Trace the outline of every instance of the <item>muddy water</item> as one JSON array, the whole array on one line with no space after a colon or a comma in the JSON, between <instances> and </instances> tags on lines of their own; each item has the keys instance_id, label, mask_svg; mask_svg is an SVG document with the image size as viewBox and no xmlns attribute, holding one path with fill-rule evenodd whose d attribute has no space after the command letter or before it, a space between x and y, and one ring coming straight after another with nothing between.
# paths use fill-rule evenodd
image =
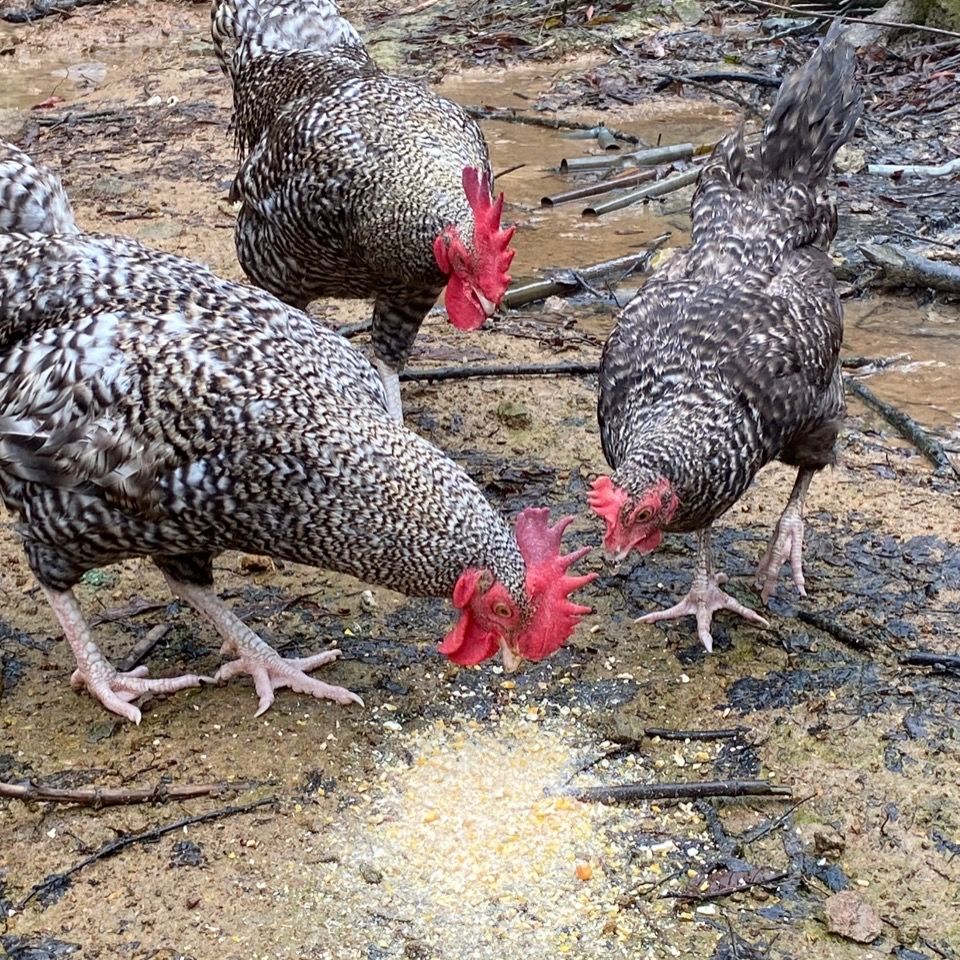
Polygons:
<instances>
[{"instance_id":1,"label":"muddy water","mask_svg":"<svg viewBox=\"0 0 960 960\"><path fill-rule=\"evenodd\" d=\"M670 245L683 245L688 240L688 191L621 210L598 219L583 217L581 211L590 201L578 201L542 208L540 200L597 180L597 173L561 174L558 169L560 159L601 154L595 141L575 139L561 131L504 122L485 122L484 127L491 148L495 172L523 163L523 167L504 176L498 186L507 193L509 214L520 223L514 275L520 279L554 267L578 267L628 254L664 232L671 232ZM917 295L900 297L885 295L846 303L845 351L851 355L904 358L870 379L874 390L925 425L955 437L960 436L960 310L956 306L920 303ZM636 134L648 143L710 142L729 130L729 120L705 113L702 105L673 100L637 109L622 109L616 118L604 117L604 122ZM529 75L517 77L461 76L440 86L444 94L460 101L514 109L542 93L550 74ZM596 117L565 112L566 118L592 122Z\"/></svg>"}]
</instances>

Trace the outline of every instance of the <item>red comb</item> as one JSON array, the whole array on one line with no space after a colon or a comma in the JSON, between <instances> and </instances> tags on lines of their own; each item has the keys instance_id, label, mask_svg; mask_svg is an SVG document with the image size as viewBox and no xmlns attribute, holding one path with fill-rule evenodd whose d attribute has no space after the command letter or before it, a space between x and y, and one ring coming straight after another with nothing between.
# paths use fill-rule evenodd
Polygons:
<instances>
[{"instance_id":1,"label":"red comb","mask_svg":"<svg viewBox=\"0 0 960 960\"><path fill-rule=\"evenodd\" d=\"M515 232L515 225L501 230L501 219L504 202L504 193L500 193L496 200L492 200L490 176L485 170L482 174L476 167L465 167L462 173L463 188L474 215L474 247L480 263L480 279L486 296L499 303L510 282L508 271L516 251L510 248L510 243ZM489 295L500 291L495 299Z\"/></svg>"},{"instance_id":2,"label":"red comb","mask_svg":"<svg viewBox=\"0 0 960 960\"><path fill-rule=\"evenodd\" d=\"M591 490L587 497L588 503L592 510L612 527L617 524L620 512L627 499L626 492L614 486L609 476L598 476L591 486Z\"/></svg>"},{"instance_id":3,"label":"red comb","mask_svg":"<svg viewBox=\"0 0 960 960\"><path fill-rule=\"evenodd\" d=\"M589 547L580 548L566 555L560 553L563 534L574 518L570 516L564 517L551 527L548 522L549 509L530 507L521 512L516 521L515 533L519 549L526 565L526 595L534 611L529 623L518 641L519 653L527 660L540 660L559 648L571 634L583 616L591 612L590 608L573 603L568 595L596 579L596 572L574 577L567 575L567 570L591 551Z\"/></svg>"}]
</instances>

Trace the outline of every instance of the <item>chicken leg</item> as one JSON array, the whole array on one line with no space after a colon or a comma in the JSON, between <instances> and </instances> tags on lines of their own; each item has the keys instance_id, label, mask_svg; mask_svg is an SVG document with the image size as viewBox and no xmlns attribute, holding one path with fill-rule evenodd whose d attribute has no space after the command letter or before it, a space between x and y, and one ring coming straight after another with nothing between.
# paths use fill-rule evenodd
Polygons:
<instances>
[{"instance_id":1,"label":"chicken leg","mask_svg":"<svg viewBox=\"0 0 960 960\"><path fill-rule=\"evenodd\" d=\"M376 357L374 363L383 383L387 401L387 412L395 419L402 423L403 416L399 376L398 371L385 362Z\"/></svg>"},{"instance_id":2,"label":"chicken leg","mask_svg":"<svg viewBox=\"0 0 960 960\"><path fill-rule=\"evenodd\" d=\"M288 686L296 692L313 696L319 699L330 699L340 704L356 703L363 706L362 699L344 688L327 684L307 676L307 672L340 658L341 650L330 650L309 657L285 659L242 622L210 588L181 581L164 572L167 581L172 593L187 603L213 626L223 640L222 653L237 655L238 659L225 663L213 678L218 682L224 682L240 674L247 673L253 678L259 702L255 716L260 716L273 704L275 690Z\"/></svg>"},{"instance_id":3,"label":"chicken leg","mask_svg":"<svg viewBox=\"0 0 960 960\"><path fill-rule=\"evenodd\" d=\"M806 596L804 575L802 570L803 522L803 510L806 494L815 471L807 468L800 468L791 495L772 535L764 556L760 561L756 581L762 600L766 603L775 593L781 567L789 559L793 579L800 596Z\"/></svg>"},{"instance_id":4,"label":"chicken leg","mask_svg":"<svg viewBox=\"0 0 960 960\"><path fill-rule=\"evenodd\" d=\"M697 561L692 585L687 595L678 603L667 609L642 616L636 621L640 623L653 623L666 620L678 619L684 616L695 616L697 623L698 637L708 652L712 652L713 641L710 629L713 613L720 610L729 610L749 621L766 627L769 623L761 616L724 592L720 588L728 579L725 574L715 573L710 545L710 526L697 533Z\"/></svg>"},{"instance_id":5,"label":"chicken leg","mask_svg":"<svg viewBox=\"0 0 960 960\"><path fill-rule=\"evenodd\" d=\"M104 655L92 637L72 590L57 591L43 586L43 591L59 622L76 660L77 668L71 676L71 684L76 690L84 687L107 709L139 725L142 712L129 702L146 692L171 693L186 688L200 686L201 678L193 674L172 678L147 679L147 667L142 666L126 673L118 672Z\"/></svg>"}]
</instances>

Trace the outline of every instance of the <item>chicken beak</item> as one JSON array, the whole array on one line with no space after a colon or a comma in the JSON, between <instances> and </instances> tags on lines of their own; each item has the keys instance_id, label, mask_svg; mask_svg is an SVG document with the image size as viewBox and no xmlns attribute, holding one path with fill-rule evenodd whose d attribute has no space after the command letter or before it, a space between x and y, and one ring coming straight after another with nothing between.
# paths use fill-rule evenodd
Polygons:
<instances>
[{"instance_id":1,"label":"chicken beak","mask_svg":"<svg viewBox=\"0 0 960 960\"><path fill-rule=\"evenodd\" d=\"M497 304L491 301L484 296L482 292L475 288L474 287L474 292L481 307L486 316L489 317L493 316L497 309Z\"/></svg>"},{"instance_id":2,"label":"chicken beak","mask_svg":"<svg viewBox=\"0 0 960 960\"><path fill-rule=\"evenodd\" d=\"M504 672L509 674L514 672L524 663L523 659L508 643L503 637L499 641Z\"/></svg>"}]
</instances>

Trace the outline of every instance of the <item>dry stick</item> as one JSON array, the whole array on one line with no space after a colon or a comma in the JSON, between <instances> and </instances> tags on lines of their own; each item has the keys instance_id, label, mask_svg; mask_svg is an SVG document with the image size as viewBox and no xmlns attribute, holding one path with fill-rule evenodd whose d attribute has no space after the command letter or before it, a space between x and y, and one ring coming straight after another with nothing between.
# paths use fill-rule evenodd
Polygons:
<instances>
[{"instance_id":1,"label":"dry stick","mask_svg":"<svg viewBox=\"0 0 960 960\"><path fill-rule=\"evenodd\" d=\"M72 803L99 809L104 807L185 800L208 796L219 796L233 791L237 788L223 783L181 786L169 786L161 783L152 788L128 789L107 788L59 789L35 784L31 782L17 784L0 781L0 797L16 799L26 802Z\"/></svg>"},{"instance_id":2,"label":"dry stick","mask_svg":"<svg viewBox=\"0 0 960 960\"><path fill-rule=\"evenodd\" d=\"M37 896L63 883L72 876L88 866L100 861L111 858L129 847L137 844L155 841L168 834L181 830L183 827L246 813L278 801L278 797L271 797L240 806L229 806L205 813L185 818L136 834L125 836L106 844L89 856L80 861L61 873L51 875L41 882L33 885L30 892L14 907L18 912L23 910L29 902Z\"/></svg>"},{"instance_id":3,"label":"dry stick","mask_svg":"<svg viewBox=\"0 0 960 960\"><path fill-rule=\"evenodd\" d=\"M870 408L877 412L895 428L900 435L911 442L933 465L937 474L941 474L953 471L960 477L960 469L953 464L939 441L926 431L906 413L877 397L865 384L845 376L844 383L846 388L860 399Z\"/></svg>"},{"instance_id":4,"label":"dry stick","mask_svg":"<svg viewBox=\"0 0 960 960\"><path fill-rule=\"evenodd\" d=\"M789 874L784 871L778 871L771 868L755 869L740 871L724 871L729 878L736 878L736 885L726 889L709 889L705 891L694 890L678 891L668 891L661 894L661 899L671 898L698 902L718 899L740 893L752 887L770 885L786 878Z\"/></svg>"},{"instance_id":5,"label":"dry stick","mask_svg":"<svg viewBox=\"0 0 960 960\"><path fill-rule=\"evenodd\" d=\"M928 666L940 666L960 670L960 655L941 654L930 651L915 651L904 655L901 659L901 663L909 665Z\"/></svg>"},{"instance_id":6,"label":"dry stick","mask_svg":"<svg viewBox=\"0 0 960 960\"><path fill-rule=\"evenodd\" d=\"M872 640L865 639L849 630L841 624L818 612L800 609L796 613L797 618L802 622L806 623L826 633L844 645L861 652L871 650L876 646Z\"/></svg>"},{"instance_id":7,"label":"dry stick","mask_svg":"<svg viewBox=\"0 0 960 960\"><path fill-rule=\"evenodd\" d=\"M620 274L620 280L646 266L655 252L672 234L665 233L650 241L646 249L633 254L592 265L568 273L572 274L569 279L559 277L530 282L509 289L503 299L503 305L508 308L515 308L556 295L568 295L581 289L583 285L581 279L588 282L597 281L613 274Z\"/></svg>"},{"instance_id":8,"label":"dry stick","mask_svg":"<svg viewBox=\"0 0 960 960\"><path fill-rule=\"evenodd\" d=\"M494 172L494 181L495 183L505 176L521 169L525 168L526 164L521 162L522 163L516 163L498 172Z\"/></svg>"},{"instance_id":9,"label":"dry stick","mask_svg":"<svg viewBox=\"0 0 960 960\"><path fill-rule=\"evenodd\" d=\"M869 164L866 169L867 174L894 176L913 176L934 178L952 175L954 173L960 173L960 156L950 161L939 165L923 165Z\"/></svg>"},{"instance_id":10,"label":"dry stick","mask_svg":"<svg viewBox=\"0 0 960 960\"><path fill-rule=\"evenodd\" d=\"M562 792L584 802L598 802L606 804L625 803L647 800L688 799L751 796L792 796L792 788L786 785L773 784L767 781L731 779L729 780L652 783L630 783L608 786L566 789Z\"/></svg>"},{"instance_id":11,"label":"dry stick","mask_svg":"<svg viewBox=\"0 0 960 960\"><path fill-rule=\"evenodd\" d=\"M581 212L584 217L598 217L610 212L624 208L641 200L664 196L695 182L702 171L694 169L627 193L611 200L586 208Z\"/></svg>"},{"instance_id":12,"label":"dry stick","mask_svg":"<svg viewBox=\"0 0 960 960\"><path fill-rule=\"evenodd\" d=\"M909 354L904 353L889 357L872 358L861 356L851 356L842 359L842 367L845 369L862 369L868 367L874 367L879 370L890 366L898 362L911 360Z\"/></svg>"},{"instance_id":13,"label":"dry stick","mask_svg":"<svg viewBox=\"0 0 960 960\"><path fill-rule=\"evenodd\" d=\"M573 376L594 375L599 372L599 362L576 363L572 362L551 364L535 363L509 365L442 367L431 369L409 369L400 374L400 381L436 381L491 377L530 376L548 376L552 375Z\"/></svg>"},{"instance_id":14,"label":"dry stick","mask_svg":"<svg viewBox=\"0 0 960 960\"><path fill-rule=\"evenodd\" d=\"M31 7L8 9L0 13L0 19L12 23L30 23L48 16L69 12L78 7L105 3L111 0L35 0Z\"/></svg>"},{"instance_id":15,"label":"dry stick","mask_svg":"<svg viewBox=\"0 0 960 960\"><path fill-rule=\"evenodd\" d=\"M874 19L857 19L839 15L819 13L812 11L804 11L802 15L806 18L825 20L840 20L847 24L860 23L870 26L880 26L898 29L913 30L951 37L960 39L960 33L924 25ZM747 4L765 9L770 9L786 11L794 14L798 12L794 7L762 0L744 0Z\"/></svg>"},{"instance_id":16,"label":"dry stick","mask_svg":"<svg viewBox=\"0 0 960 960\"><path fill-rule=\"evenodd\" d=\"M692 143L681 143L672 145L658 147L615 156L591 156L568 159L562 159L559 166L560 172L609 168L629 161L636 166L654 166L658 164L689 159L695 155L709 153L716 143L696 145Z\"/></svg>"},{"instance_id":17,"label":"dry stick","mask_svg":"<svg viewBox=\"0 0 960 960\"><path fill-rule=\"evenodd\" d=\"M539 117L527 114L522 114L512 110L491 108L477 105L464 105L463 108L467 114L476 119L509 122L544 127L548 129L559 130L596 131L601 128L596 124L590 124L556 118ZM635 135L611 128L606 128L614 138L632 144L642 145L643 141Z\"/></svg>"},{"instance_id":18,"label":"dry stick","mask_svg":"<svg viewBox=\"0 0 960 960\"><path fill-rule=\"evenodd\" d=\"M710 71L698 73L682 74L657 73L666 83L658 83L653 90L657 91L672 82L681 82L693 81L704 83L729 81L744 82L777 89L781 84L781 79L764 75L737 72Z\"/></svg>"},{"instance_id":19,"label":"dry stick","mask_svg":"<svg viewBox=\"0 0 960 960\"><path fill-rule=\"evenodd\" d=\"M171 623L160 623L151 628L142 639L133 645L127 654L116 666L117 670L121 672L128 672L140 665L143 661L172 628Z\"/></svg>"},{"instance_id":20,"label":"dry stick","mask_svg":"<svg viewBox=\"0 0 960 960\"><path fill-rule=\"evenodd\" d=\"M334 328L336 333L345 338L349 339L356 336L371 330L372 326L372 319L363 321Z\"/></svg>"},{"instance_id":21,"label":"dry stick","mask_svg":"<svg viewBox=\"0 0 960 960\"><path fill-rule=\"evenodd\" d=\"M462 379L537 376L589 376L599 374L601 364L597 362L527 363L505 365L442 367L430 369L409 369L400 374L400 381L437 381ZM744 728L734 728L713 731L703 730L675 731L659 728L649 728L644 731L647 737L659 736L664 739L717 739L736 736Z\"/></svg>"},{"instance_id":22,"label":"dry stick","mask_svg":"<svg viewBox=\"0 0 960 960\"><path fill-rule=\"evenodd\" d=\"M657 168L648 168L639 172L629 171L595 184L591 184L552 196L541 197L541 206L550 207L575 200L588 198L632 186L655 179L657 175Z\"/></svg>"},{"instance_id":23,"label":"dry stick","mask_svg":"<svg viewBox=\"0 0 960 960\"><path fill-rule=\"evenodd\" d=\"M926 258L910 252L901 247L891 244L858 243L859 249L869 261L881 267L886 278L899 286L906 285L923 286L947 293L960 293L960 267Z\"/></svg>"},{"instance_id":24,"label":"dry stick","mask_svg":"<svg viewBox=\"0 0 960 960\"><path fill-rule=\"evenodd\" d=\"M698 740L703 741L735 738L747 730L743 727L712 729L703 730L699 729L684 730L680 729L650 727L643 730L644 736L651 738L656 737L665 740Z\"/></svg>"}]
</instances>

